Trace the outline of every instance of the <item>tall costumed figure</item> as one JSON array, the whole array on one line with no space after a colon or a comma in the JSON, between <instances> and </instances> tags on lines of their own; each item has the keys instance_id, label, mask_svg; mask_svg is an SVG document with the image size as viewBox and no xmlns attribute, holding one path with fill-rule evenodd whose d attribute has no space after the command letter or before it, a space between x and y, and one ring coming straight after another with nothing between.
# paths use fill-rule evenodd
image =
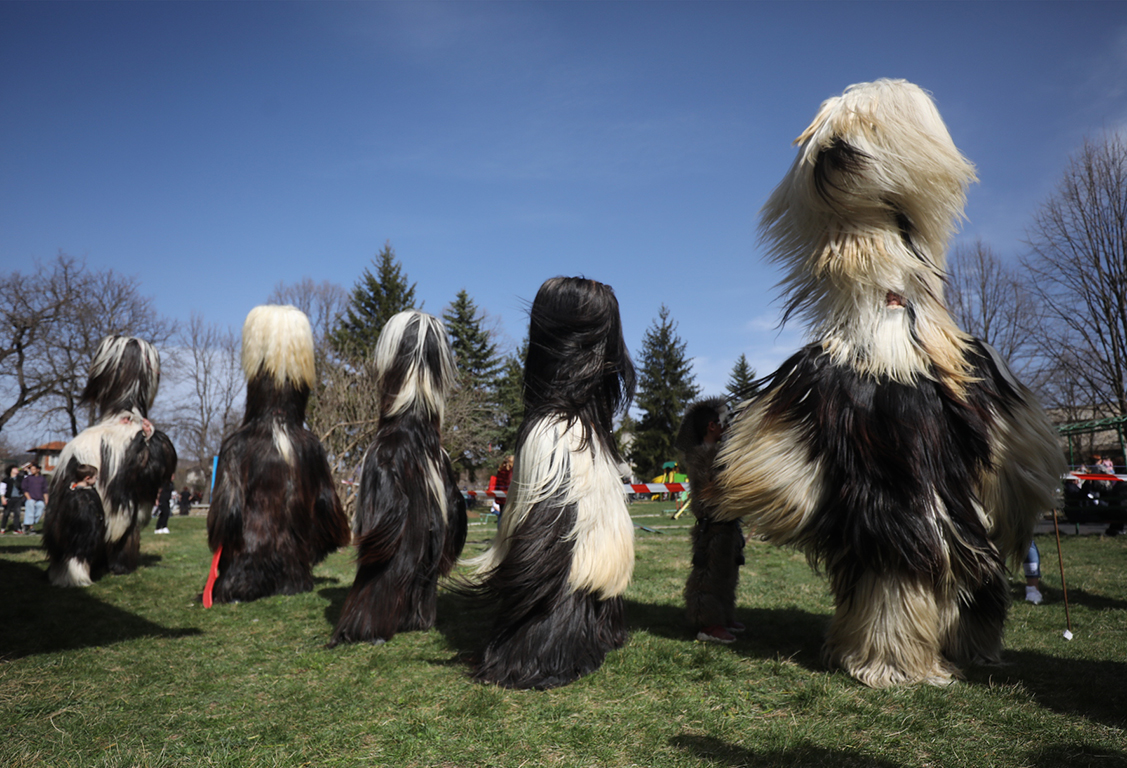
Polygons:
<instances>
[{"instance_id":1,"label":"tall costumed figure","mask_svg":"<svg viewBox=\"0 0 1127 768\"><path fill-rule=\"evenodd\" d=\"M312 567L351 539L348 523L338 498L324 450L316 436L304 427L306 407L315 376L313 338L307 316L292 306L265 305L252 309L243 325L242 364L247 381L246 410L241 426L223 441L219 454L213 498L208 512L208 541L213 554L212 574L204 591L204 603L249 601L273 595L295 594L313 589Z\"/></svg>"},{"instance_id":2,"label":"tall costumed figure","mask_svg":"<svg viewBox=\"0 0 1127 768\"><path fill-rule=\"evenodd\" d=\"M375 437L363 459L354 525L357 543L357 572L330 645L354 642L383 643L399 632L431 629L436 624L438 579L449 574L464 546L467 530L466 506L450 461L440 441L446 399L456 384L456 365L441 321L417 310L394 314L381 332L375 351L379 405L379 420Z\"/></svg>"},{"instance_id":3,"label":"tall costumed figure","mask_svg":"<svg viewBox=\"0 0 1127 768\"><path fill-rule=\"evenodd\" d=\"M154 429L148 417L160 383L160 353L147 341L117 334L103 339L95 352L80 405L92 407L98 420L66 445L50 483L43 542L49 560L48 578L56 586L88 586L104 568L117 575L134 572L140 563L140 529L148 523L160 486L174 475L177 459L175 448L165 433ZM71 488L77 482L79 465L97 468L96 482L97 498L79 488Z\"/></svg>"},{"instance_id":4,"label":"tall costumed figure","mask_svg":"<svg viewBox=\"0 0 1127 768\"><path fill-rule=\"evenodd\" d=\"M748 516L757 533L778 544L797 546L828 576L836 605L825 646L825 660L868 686L950 682L966 663L999 663L1009 596L1006 563L1018 564L1028 548L1036 520L1051 507L1063 464L1056 436L1037 401L992 348L957 329L943 301L947 244L965 205L965 189L975 178L974 167L958 152L928 93L904 80L885 80L852 86L824 103L810 126L798 138L798 157L762 210L761 230L774 261L785 269L786 318L798 313L809 321L813 340L771 375L764 393L742 405L720 448L716 486L721 516Z\"/></svg>"},{"instance_id":5,"label":"tall costumed figure","mask_svg":"<svg viewBox=\"0 0 1127 768\"><path fill-rule=\"evenodd\" d=\"M524 419L517 433L514 468L504 513L493 546L477 559L477 595L497 611L489 640L475 659L474 679L507 687L546 689L567 684L601 667L607 652L623 646L627 639L623 594L631 578L634 558L633 527L627 509L612 430L613 416L627 408L634 392L635 372L623 339L617 299L609 286L588 279L556 277L543 283L532 305L523 389Z\"/></svg>"}]
</instances>

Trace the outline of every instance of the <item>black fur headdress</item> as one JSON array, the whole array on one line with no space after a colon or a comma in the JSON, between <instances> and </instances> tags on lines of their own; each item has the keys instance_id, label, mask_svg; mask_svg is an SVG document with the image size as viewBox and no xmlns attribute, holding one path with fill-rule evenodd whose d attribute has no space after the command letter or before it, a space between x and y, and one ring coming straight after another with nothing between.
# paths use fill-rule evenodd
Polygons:
<instances>
[{"instance_id":1,"label":"black fur headdress","mask_svg":"<svg viewBox=\"0 0 1127 768\"><path fill-rule=\"evenodd\" d=\"M622 597L633 570L633 527L626 508L612 432L613 416L628 405L634 386L634 370L623 341L617 301L610 287L584 278L553 278L543 284L532 306L524 384L525 419L519 430L510 493L493 547L475 561L479 583L470 590L497 611L491 637L477 659L475 678L512 688L550 688L566 684L600 667L607 652L623 645L627 638Z\"/></svg>"}]
</instances>

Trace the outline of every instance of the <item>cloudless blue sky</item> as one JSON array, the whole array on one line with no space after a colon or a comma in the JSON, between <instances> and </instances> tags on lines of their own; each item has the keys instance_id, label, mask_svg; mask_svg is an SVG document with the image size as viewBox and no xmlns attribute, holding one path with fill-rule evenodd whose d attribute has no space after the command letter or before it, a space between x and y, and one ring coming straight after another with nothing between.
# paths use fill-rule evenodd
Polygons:
<instances>
[{"instance_id":1,"label":"cloudless blue sky","mask_svg":"<svg viewBox=\"0 0 1127 768\"><path fill-rule=\"evenodd\" d=\"M706 394L720 393L740 352L764 375L803 341L801 325L778 331L777 274L761 262L756 213L795 156L791 143L826 99L853 83L888 77L906 78L931 91L958 147L977 165L981 182L971 189L962 240L981 238L1005 258L1020 254L1025 229L1084 137L1127 127L1127 3L357 2L102 3L0 2L0 266L21 271L62 251L137 278L163 314L184 321L195 310L207 320L236 328L279 282L330 280L349 289L388 240L428 311L438 315L463 287L516 344L526 332L526 304L549 276L580 274L612 284L620 300L628 343L635 356L662 303L669 307Z\"/></svg>"}]
</instances>

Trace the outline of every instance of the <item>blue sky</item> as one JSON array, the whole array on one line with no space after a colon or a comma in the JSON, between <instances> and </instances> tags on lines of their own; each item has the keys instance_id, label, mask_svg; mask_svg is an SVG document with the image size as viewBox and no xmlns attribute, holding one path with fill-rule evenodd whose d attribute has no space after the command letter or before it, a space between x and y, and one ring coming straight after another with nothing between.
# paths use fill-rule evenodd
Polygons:
<instances>
[{"instance_id":1,"label":"blue sky","mask_svg":"<svg viewBox=\"0 0 1127 768\"><path fill-rule=\"evenodd\" d=\"M438 315L463 287L516 344L525 333L525 306L546 277L580 273L613 285L620 300L628 343L635 356L662 303L670 308L706 393L720 392L739 353L766 374L803 340L800 325L778 331L777 275L760 261L756 213L795 156L791 141L809 122L821 101L855 82L902 76L932 92L958 146L979 167L961 240L981 238L1006 258L1020 254L1025 229L1084 136L1127 127L1127 3L810 3L670 2L28 3L0 2L0 266L16 271L62 251L137 278L165 315L185 321L193 311L235 329L278 283L309 277L350 287L388 240L429 311Z\"/></svg>"}]
</instances>

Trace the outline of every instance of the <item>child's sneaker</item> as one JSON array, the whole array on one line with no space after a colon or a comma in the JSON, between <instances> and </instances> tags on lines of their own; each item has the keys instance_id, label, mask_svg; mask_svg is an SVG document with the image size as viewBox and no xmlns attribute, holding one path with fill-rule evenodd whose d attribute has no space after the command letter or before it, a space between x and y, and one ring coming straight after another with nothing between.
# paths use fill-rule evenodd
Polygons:
<instances>
[{"instance_id":1,"label":"child's sneaker","mask_svg":"<svg viewBox=\"0 0 1127 768\"><path fill-rule=\"evenodd\" d=\"M701 641L728 644L735 642L736 637L724 627L720 625L714 625L705 628L698 632L696 639Z\"/></svg>"},{"instance_id":2,"label":"child's sneaker","mask_svg":"<svg viewBox=\"0 0 1127 768\"><path fill-rule=\"evenodd\" d=\"M1026 586L1026 593L1025 600L1035 605L1041 604L1043 597L1041 593L1036 586Z\"/></svg>"}]
</instances>

